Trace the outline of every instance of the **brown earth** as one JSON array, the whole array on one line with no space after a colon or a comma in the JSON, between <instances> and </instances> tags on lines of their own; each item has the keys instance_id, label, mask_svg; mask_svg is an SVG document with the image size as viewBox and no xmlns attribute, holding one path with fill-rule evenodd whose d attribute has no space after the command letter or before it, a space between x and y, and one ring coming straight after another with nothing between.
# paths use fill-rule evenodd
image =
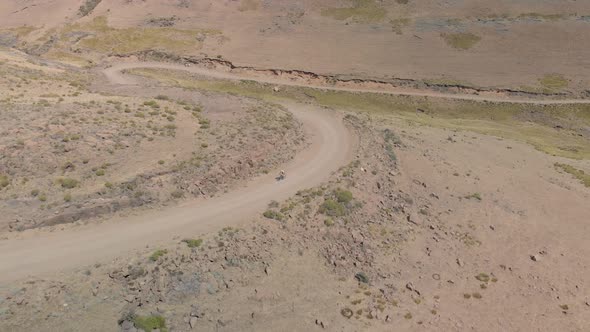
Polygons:
<instances>
[{"instance_id":1,"label":"brown earth","mask_svg":"<svg viewBox=\"0 0 590 332\"><path fill-rule=\"evenodd\" d=\"M242 0L210 3L201 1L69 0L55 4L45 0L0 2L0 331L270 331L285 330L394 331L585 331L590 329L588 218L590 214L590 115L586 67L587 3L499 1L492 8L486 1L346 1L302 2ZM275 179L279 169L286 169L286 180Z\"/></svg>"}]
</instances>

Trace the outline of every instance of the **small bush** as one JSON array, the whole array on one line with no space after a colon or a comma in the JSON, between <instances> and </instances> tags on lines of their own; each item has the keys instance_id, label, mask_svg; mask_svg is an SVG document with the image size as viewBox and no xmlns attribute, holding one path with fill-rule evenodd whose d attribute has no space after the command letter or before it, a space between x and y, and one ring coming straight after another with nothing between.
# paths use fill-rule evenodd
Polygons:
<instances>
[{"instance_id":1,"label":"small bush","mask_svg":"<svg viewBox=\"0 0 590 332\"><path fill-rule=\"evenodd\" d=\"M160 332L167 332L168 330L165 323L165 318L161 316L157 315L153 315L149 316L136 316L133 322L137 328L142 330L146 332L151 332L156 329L160 330Z\"/></svg>"},{"instance_id":2,"label":"small bush","mask_svg":"<svg viewBox=\"0 0 590 332\"><path fill-rule=\"evenodd\" d=\"M4 188L8 186L10 183L8 177L5 175L0 175L0 188Z\"/></svg>"},{"instance_id":3,"label":"small bush","mask_svg":"<svg viewBox=\"0 0 590 332\"><path fill-rule=\"evenodd\" d=\"M70 193L66 193L64 196L64 201L66 202L70 202L72 199L72 195Z\"/></svg>"},{"instance_id":4,"label":"small bush","mask_svg":"<svg viewBox=\"0 0 590 332\"><path fill-rule=\"evenodd\" d=\"M336 197L338 202L341 203L348 204L353 198L353 196L351 192L347 190L338 189L335 191L335 195Z\"/></svg>"},{"instance_id":5,"label":"small bush","mask_svg":"<svg viewBox=\"0 0 590 332\"><path fill-rule=\"evenodd\" d=\"M158 163L160 165L162 165L166 162L163 160L159 160Z\"/></svg>"},{"instance_id":6,"label":"small bush","mask_svg":"<svg viewBox=\"0 0 590 332\"><path fill-rule=\"evenodd\" d=\"M160 100L170 100L170 97L169 97L165 95L159 95L155 97L155 99Z\"/></svg>"},{"instance_id":7,"label":"small bush","mask_svg":"<svg viewBox=\"0 0 590 332\"><path fill-rule=\"evenodd\" d=\"M488 282L490 279L489 275L485 273L481 273L475 276L475 278L479 281L484 282Z\"/></svg>"},{"instance_id":8,"label":"small bush","mask_svg":"<svg viewBox=\"0 0 590 332\"><path fill-rule=\"evenodd\" d=\"M47 200L47 197L45 193L43 193L38 196L39 201L44 202Z\"/></svg>"},{"instance_id":9,"label":"small bush","mask_svg":"<svg viewBox=\"0 0 590 332\"><path fill-rule=\"evenodd\" d=\"M482 199L481 194L479 193L475 193L465 196L466 199L475 199L479 201L483 200Z\"/></svg>"},{"instance_id":10,"label":"small bush","mask_svg":"<svg viewBox=\"0 0 590 332\"><path fill-rule=\"evenodd\" d=\"M37 189L33 189L31 192L31 196L36 197L39 195L39 190Z\"/></svg>"},{"instance_id":11,"label":"small bush","mask_svg":"<svg viewBox=\"0 0 590 332\"><path fill-rule=\"evenodd\" d=\"M62 178L58 179L58 182L63 188L70 189L77 187L79 185L79 181L75 179L69 178Z\"/></svg>"},{"instance_id":12,"label":"small bush","mask_svg":"<svg viewBox=\"0 0 590 332\"><path fill-rule=\"evenodd\" d=\"M324 221L325 226L330 227L334 225L334 220L331 218L326 218Z\"/></svg>"},{"instance_id":13,"label":"small bush","mask_svg":"<svg viewBox=\"0 0 590 332\"><path fill-rule=\"evenodd\" d=\"M159 109L160 107L160 106L157 102L152 100L153 101L147 101L143 103L143 105L148 106L154 109Z\"/></svg>"},{"instance_id":14,"label":"small bush","mask_svg":"<svg viewBox=\"0 0 590 332\"><path fill-rule=\"evenodd\" d=\"M105 174L105 170L101 168L102 169L99 169L95 172L96 176L104 176Z\"/></svg>"},{"instance_id":15,"label":"small bush","mask_svg":"<svg viewBox=\"0 0 590 332\"><path fill-rule=\"evenodd\" d=\"M282 213L272 210L268 210L263 213L263 216L269 219L273 219L279 221L280 221L284 220L284 216Z\"/></svg>"},{"instance_id":16,"label":"small bush","mask_svg":"<svg viewBox=\"0 0 590 332\"><path fill-rule=\"evenodd\" d=\"M158 250L157 250L150 256L150 260L153 261L157 261L158 259L168 253L166 249L160 249Z\"/></svg>"},{"instance_id":17,"label":"small bush","mask_svg":"<svg viewBox=\"0 0 590 332\"><path fill-rule=\"evenodd\" d=\"M202 239L185 239L181 241L185 243L186 243L189 248L196 248L202 245L203 241Z\"/></svg>"},{"instance_id":18,"label":"small bush","mask_svg":"<svg viewBox=\"0 0 590 332\"><path fill-rule=\"evenodd\" d=\"M321 213L329 216L336 217L345 215L346 211L346 209L343 205L332 199L327 199L320 205L319 212Z\"/></svg>"},{"instance_id":19,"label":"small bush","mask_svg":"<svg viewBox=\"0 0 590 332\"><path fill-rule=\"evenodd\" d=\"M171 193L171 197L172 197L176 199L182 198L184 195L184 191L183 191L179 189L177 190L176 190Z\"/></svg>"},{"instance_id":20,"label":"small bush","mask_svg":"<svg viewBox=\"0 0 590 332\"><path fill-rule=\"evenodd\" d=\"M105 182L105 184L104 184L106 188L110 188L109 189L113 187L113 184L110 182Z\"/></svg>"}]
</instances>

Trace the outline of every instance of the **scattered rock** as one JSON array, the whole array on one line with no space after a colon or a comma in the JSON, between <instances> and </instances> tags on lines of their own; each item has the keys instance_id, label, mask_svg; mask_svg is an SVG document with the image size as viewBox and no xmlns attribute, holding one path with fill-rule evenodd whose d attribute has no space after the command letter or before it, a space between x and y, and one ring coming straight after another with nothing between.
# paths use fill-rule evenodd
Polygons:
<instances>
[{"instance_id":1,"label":"scattered rock","mask_svg":"<svg viewBox=\"0 0 590 332\"><path fill-rule=\"evenodd\" d=\"M420 292L416 289L415 288L411 282L409 282L406 284L406 288L409 290L414 292L418 295L420 295Z\"/></svg>"},{"instance_id":2,"label":"scattered rock","mask_svg":"<svg viewBox=\"0 0 590 332\"><path fill-rule=\"evenodd\" d=\"M131 322L127 320L124 321L120 324L122 330L127 331L132 329L133 327L134 329L134 324Z\"/></svg>"},{"instance_id":3,"label":"scattered rock","mask_svg":"<svg viewBox=\"0 0 590 332\"><path fill-rule=\"evenodd\" d=\"M531 254L530 259L533 261L537 262L541 260L541 256L539 255L532 255Z\"/></svg>"},{"instance_id":4,"label":"scattered rock","mask_svg":"<svg viewBox=\"0 0 590 332\"><path fill-rule=\"evenodd\" d=\"M463 267L464 266L464 262L460 259L458 258L457 257L456 262L459 267Z\"/></svg>"},{"instance_id":5,"label":"scattered rock","mask_svg":"<svg viewBox=\"0 0 590 332\"><path fill-rule=\"evenodd\" d=\"M318 319L316 319L315 322L316 325L320 326L325 329L327 327L327 323L326 325L323 321L321 321Z\"/></svg>"},{"instance_id":6,"label":"scattered rock","mask_svg":"<svg viewBox=\"0 0 590 332\"><path fill-rule=\"evenodd\" d=\"M191 317L189 321L189 325L191 329L192 329L196 328L198 321L197 317Z\"/></svg>"},{"instance_id":7,"label":"scattered rock","mask_svg":"<svg viewBox=\"0 0 590 332\"><path fill-rule=\"evenodd\" d=\"M407 215L407 221L413 224L418 225L419 223L419 219L417 214L415 213L411 213Z\"/></svg>"},{"instance_id":8,"label":"scattered rock","mask_svg":"<svg viewBox=\"0 0 590 332\"><path fill-rule=\"evenodd\" d=\"M347 318L351 318L353 315L353 311L351 309L347 308L343 308L341 311L342 316L346 317Z\"/></svg>"},{"instance_id":9,"label":"scattered rock","mask_svg":"<svg viewBox=\"0 0 590 332\"><path fill-rule=\"evenodd\" d=\"M367 275L366 274L362 272L357 272L359 273L355 274L355 279L359 281L360 282L368 284L369 283L369 279Z\"/></svg>"}]
</instances>

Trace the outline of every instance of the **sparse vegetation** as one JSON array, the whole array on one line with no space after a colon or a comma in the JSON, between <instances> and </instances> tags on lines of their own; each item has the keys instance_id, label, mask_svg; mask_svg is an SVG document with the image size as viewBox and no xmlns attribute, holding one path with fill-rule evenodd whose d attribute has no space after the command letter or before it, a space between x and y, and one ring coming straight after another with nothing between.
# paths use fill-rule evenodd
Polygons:
<instances>
[{"instance_id":1,"label":"sparse vegetation","mask_svg":"<svg viewBox=\"0 0 590 332\"><path fill-rule=\"evenodd\" d=\"M343 190L339 188L334 192L334 193L339 203L347 204L351 202L353 198L353 196L351 192L347 190Z\"/></svg>"},{"instance_id":2,"label":"sparse vegetation","mask_svg":"<svg viewBox=\"0 0 590 332\"><path fill-rule=\"evenodd\" d=\"M279 221L280 221L284 220L285 216L281 213L277 211L269 209L263 213L263 216L269 219L273 219Z\"/></svg>"},{"instance_id":3,"label":"sparse vegetation","mask_svg":"<svg viewBox=\"0 0 590 332\"><path fill-rule=\"evenodd\" d=\"M463 50L467 50L471 48L477 44L482 38L472 33L445 33L440 35L448 45L456 49Z\"/></svg>"},{"instance_id":4,"label":"sparse vegetation","mask_svg":"<svg viewBox=\"0 0 590 332\"><path fill-rule=\"evenodd\" d=\"M590 106L581 104L547 105L539 105L508 103L482 103L474 101L414 97L367 93L357 93L338 91L323 91L310 88L293 88L281 90L278 94L269 92L270 88L264 84L247 82L213 81L196 80L173 71L148 69L135 69L132 73L164 81L185 88L231 93L262 99L271 102L281 99L290 99L299 100L301 95L306 95L312 98L318 105L360 112L370 112L379 115L395 116L405 120L429 126L466 130L527 142L539 150L554 155L576 159L590 159L590 147L585 138L573 135L568 131L556 131L553 127L553 123L566 123L576 130L590 125ZM524 116L531 113L542 114L544 116L530 117ZM424 114L415 111L418 109L424 110ZM430 109L437 109L432 113Z\"/></svg>"},{"instance_id":5,"label":"sparse vegetation","mask_svg":"<svg viewBox=\"0 0 590 332\"><path fill-rule=\"evenodd\" d=\"M334 225L334 221L333 219L329 217L330 218L326 218L324 221L325 226L330 227Z\"/></svg>"},{"instance_id":6,"label":"sparse vegetation","mask_svg":"<svg viewBox=\"0 0 590 332\"><path fill-rule=\"evenodd\" d=\"M10 183L8 176L4 175L0 175L0 189L3 188L7 187Z\"/></svg>"},{"instance_id":7,"label":"sparse vegetation","mask_svg":"<svg viewBox=\"0 0 590 332\"><path fill-rule=\"evenodd\" d=\"M333 199L329 198L324 201L321 205L319 209L319 213L325 214L329 216L336 217L342 216L346 214L346 207Z\"/></svg>"},{"instance_id":8,"label":"sparse vegetation","mask_svg":"<svg viewBox=\"0 0 590 332\"><path fill-rule=\"evenodd\" d=\"M75 179L71 178L61 178L57 181L61 186L63 188L68 189L72 189L78 186L79 185L79 181Z\"/></svg>"},{"instance_id":9,"label":"sparse vegetation","mask_svg":"<svg viewBox=\"0 0 590 332\"><path fill-rule=\"evenodd\" d=\"M203 242L203 240L201 239L185 239L181 241L185 243L186 243L189 248L196 248L201 246Z\"/></svg>"},{"instance_id":10,"label":"sparse vegetation","mask_svg":"<svg viewBox=\"0 0 590 332\"><path fill-rule=\"evenodd\" d=\"M78 24L74 24L65 28L63 32L64 36L71 31L88 31L94 33L93 37L82 39L79 43L80 46L104 53L127 53L150 49L158 49L170 51L187 51L201 49L201 42L195 38L195 34L199 32L206 34L219 34L219 32L210 30L184 30L167 27L130 28L118 29L108 26L106 17L105 16L95 18L91 23Z\"/></svg>"},{"instance_id":11,"label":"sparse vegetation","mask_svg":"<svg viewBox=\"0 0 590 332\"><path fill-rule=\"evenodd\" d=\"M475 199L479 201L483 200L482 199L481 194L479 193L474 193L464 196L464 198L469 199Z\"/></svg>"},{"instance_id":12,"label":"sparse vegetation","mask_svg":"<svg viewBox=\"0 0 590 332\"><path fill-rule=\"evenodd\" d=\"M554 165L556 168L561 170L569 174L570 174L580 181L584 186L590 188L590 174L586 174L583 170L580 170L570 165L559 163L555 163Z\"/></svg>"},{"instance_id":13,"label":"sparse vegetation","mask_svg":"<svg viewBox=\"0 0 590 332\"><path fill-rule=\"evenodd\" d=\"M159 249L152 253L151 257L150 255L150 260L152 261L156 261L161 257L167 254L169 252L165 249Z\"/></svg>"},{"instance_id":14,"label":"sparse vegetation","mask_svg":"<svg viewBox=\"0 0 590 332\"><path fill-rule=\"evenodd\" d=\"M385 9L380 7L378 3L374 0L352 0L352 6L343 8L327 8L321 11L322 16L330 17L337 20L345 20L350 19L356 22L365 23L377 22L383 20L388 13Z\"/></svg>"},{"instance_id":15,"label":"sparse vegetation","mask_svg":"<svg viewBox=\"0 0 590 332\"><path fill-rule=\"evenodd\" d=\"M164 317L157 315L151 315L149 316L136 316L133 321L133 322L137 328L146 332L151 332L156 329L162 332L167 332L168 330L166 326L165 319Z\"/></svg>"},{"instance_id":16,"label":"sparse vegetation","mask_svg":"<svg viewBox=\"0 0 590 332\"><path fill-rule=\"evenodd\" d=\"M171 194L171 197L175 199L178 199L184 197L184 191L179 189L176 189L178 190L174 190Z\"/></svg>"},{"instance_id":17,"label":"sparse vegetation","mask_svg":"<svg viewBox=\"0 0 590 332\"><path fill-rule=\"evenodd\" d=\"M540 84L544 87L551 90L559 90L563 89L567 87L569 83L567 79L565 79L562 75L558 74L548 74L539 79Z\"/></svg>"}]
</instances>

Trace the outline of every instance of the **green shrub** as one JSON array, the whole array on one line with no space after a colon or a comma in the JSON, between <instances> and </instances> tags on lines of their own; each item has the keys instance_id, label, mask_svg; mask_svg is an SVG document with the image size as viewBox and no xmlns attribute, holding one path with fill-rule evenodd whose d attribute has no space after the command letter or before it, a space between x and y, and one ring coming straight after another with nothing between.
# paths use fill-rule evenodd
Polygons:
<instances>
[{"instance_id":1,"label":"green shrub","mask_svg":"<svg viewBox=\"0 0 590 332\"><path fill-rule=\"evenodd\" d=\"M105 182L105 184L104 184L106 188L110 188L109 189L113 187L113 184L110 182Z\"/></svg>"},{"instance_id":2,"label":"green shrub","mask_svg":"<svg viewBox=\"0 0 590 332\"><path fill-rule=\"evenodd\" d=\"M330 218L326 218L324 221L324 224L329 227L334 225L334 221L333 219L329 217Z\"/></svg>"},{"instance_id":3,"label":"green shrub","mask_svg":"<svg viewBox=\"0 0 590 332\"><path fill-rule=\"evenodd\" d=\"M39 201L44 202L47 200L47 197L45 193L43 193L38 196Z\"/></svg>"},{"instance_id":4,"label":"green shrub","mask_svg":"<svg viewBox=\"0 0 590 332\"><path fill-rule=\"evenodd\" d=\"M101 168L102 169L99 169L94 173L98 176L104 176L105 174L105 170Z\"/></svg>"},{"instance_id":5,"label":"green shrub","mask_svg":"<svg viewBox=\"0 0 590 332\"><path fill-rule=\"evenodd\" d=\"M279 221L285 220L284 219L284 215L279 212L272 210L268 210L263 213L263 216L269 219L273 219Z\"/></svg>"},{"instance_id":6,"label":"green shrub","mask_svg":"<svg viewBox=\"0 0 590 332\"><path fill-rule=\"evenodd\" d=\"M58 179L58 182L63 188L70 189L77 187L79 185L79 181L75 179L69 178L62 178Z\"/></svg>"},{"instance_id":7,"label":"green shrub","mask_svg":"<svg viewBox=\"0 0 590 332\"><path fill-rule=\"evenodd\" d=\"M164 95L159 95L155 97L155 99L160 100L170 100L170 98L168 96Z\"/></svg>"},{"instance_id":8,"label":"green shrub","mask_svg":"<svg viewBox=\"0 0 590 332\"><path fill-rule=\"evenodd\" d=\"M150 260L153 261L157 261L158 259L168 253L166 249L158 249L150 256Z\"/></svg>"},{"instance_id":9,"label":"green shrub","mask_svg":"<svg viewBox=\"0 0 590 332\"><path fill-rule=\"evenodd\" d=\"M72 199L72 195L70 193L66 193L64 196L64 201L66 202L70 202Z\"/></svg>"},{"instance_id":10,"label":"green shrub","mask_svg":"<svg viewBox=\"0 0 590 332\"><path fill-rule=\"evenodd\" d=\"M346 209L343 205L332 199L327 199L320 205L319 212L321 213L330 216L335 217L342 216L346 214Z\"/></svg>"},{"instance_id":11,"label":"green shrub","mask_svg":"<svg viewBox=\"0 0 590 332\"><path fill-rule=\"evenodd\" d=\"M166 162L163 160L159 160L158 163L160 165L162 165Z\"/></svg>"},{"instance_id":12,"label":"green shrub","mask_svg":"<svg viewBox=\"0 0 590 332\"><path fill-rule=\"evenodd\" d=\"M148 106L155 109L159 109L160 107L160 106L157 102L152 100L153 101L147 101L143 103L146 106Z\"/></svg>"},{"instance_id":13,"label":"green shrub","mask_svg":"<svg viewBox=\"0 0 590 332\"><path fill-rule=\"evenodd\" d=\"M149 316L136 316L133 321L135 327L146 332L151 332L156 329L158 329L162 332L167 332L168 330L165 323L165 318L161 316L157 315L151 315Z\"/></svg>"},{"instance_id":14,"label":"green shrub","mask_svg":"<svg viewBox=\"0 0 590 332\"><path fill-rule=\"evenodd\" d=\"M186 243L189 248L194 248L198 247L202 245L203 241L202 239L185 239L181 241L185 243Z\"/></svg>"},{"instance_id":15,"label":"green shrub","mask_svg":"<svg viewBox=\"0 0 590 332\"><path fill-rule=\"evenodd\" d=\"M334 192L338 202L340 203L347 204L353 199L353 196L351 192L347 190L338 189Z\"/></svg>"},{"instance_id":16,"label":"green shrub","mask_svg":"<svg viewBox=\"0 0 590 332\"><path fill-rule=\"evenodd\" d=\"M38 189L34 189L32 190L31 191L31 196L36 197L39 195L39 191Z\"/></svg>"}]
</instances>

